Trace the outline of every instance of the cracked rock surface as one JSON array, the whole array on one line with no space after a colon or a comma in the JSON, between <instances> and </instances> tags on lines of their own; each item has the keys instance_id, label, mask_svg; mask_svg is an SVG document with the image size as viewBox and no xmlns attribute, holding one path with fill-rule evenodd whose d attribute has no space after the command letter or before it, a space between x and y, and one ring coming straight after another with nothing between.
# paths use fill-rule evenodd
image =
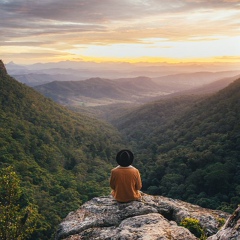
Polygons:
<instances>
[{"instance_id":1,"label":"cracked rock surface","mask_svg":"<svg viewBox=\"0 0 240 240\"><path fill-rule=\"evenodd\" d=\"M64 239L67 240L90 240L88 239L100 240L165 240L169 239L174 240L196 240L197 238L185 228L178 225L185 217L198 219L202 227L208 236L216 234L220 228L219 219L227 219L230 215L224 212L204 208L178 200L173 199L160 196L154 196L143 194L141 201L134 201L127 203L119 203L110 196L106 197L96 197L82 205L77 211L69 213L68 215L59 226L56 235L56 240Z\"/></svg>"},{"instance_id":2,"label":"cracked rock surface","mask_svg":"<svg viewBox=\"0 0 240 240\"><path fill-rule=\"evenodd\" d=\"M232 215L232 216L228 218L228 219L224 225L217 234L214 235L208 238L208 240L239 240L240 238L240 207L238 207Z\"/></svg>"}]
</instances>

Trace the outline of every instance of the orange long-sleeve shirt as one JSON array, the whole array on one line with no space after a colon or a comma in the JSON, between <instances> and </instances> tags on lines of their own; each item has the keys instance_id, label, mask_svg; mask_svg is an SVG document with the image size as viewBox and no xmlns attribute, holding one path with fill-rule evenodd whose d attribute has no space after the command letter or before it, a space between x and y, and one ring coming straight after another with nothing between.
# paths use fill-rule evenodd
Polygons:
<instances>
[{"instance_id":1,"label":"orange long-sleeve shirt","mask_svg":"<svg viewBox=\"0 0 240 240\"><path fill-rule=\"evenodd\" d=\"M127 202L140 199L141 195L139 191L142 187L142 184L140 174L138 170L132 166L124 167L119 166L111 170L110 186L112 189L112 195L117 201L122 202Z\"/></svg>"}]
</instances>

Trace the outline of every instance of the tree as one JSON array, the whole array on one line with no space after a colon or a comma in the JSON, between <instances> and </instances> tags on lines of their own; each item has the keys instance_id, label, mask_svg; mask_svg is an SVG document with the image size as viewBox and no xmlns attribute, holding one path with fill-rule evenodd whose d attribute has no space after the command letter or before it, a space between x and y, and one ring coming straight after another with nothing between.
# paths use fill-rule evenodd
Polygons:
<instances>
[{"instance_id":1,"label":"tree","mask_svg":"<svg viewBox=\"0 0 240 240\"><path fill-rule=\"evenodd\" d=\"M22 190L20 186L20 180L17 175L13 170L14 169L10 166L0 170L0 240L10 240L14 239L18 240L27 239L36 229L36 221L39 216L37 209L34 205L28 203L24 197Z\"/></svg>"}]
</instances>

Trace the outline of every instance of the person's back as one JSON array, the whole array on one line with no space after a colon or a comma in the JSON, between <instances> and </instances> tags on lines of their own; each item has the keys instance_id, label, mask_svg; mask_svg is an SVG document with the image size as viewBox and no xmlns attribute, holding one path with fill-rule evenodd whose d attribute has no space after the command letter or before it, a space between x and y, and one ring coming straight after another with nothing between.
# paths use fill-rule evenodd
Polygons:
<instances>
[{"instance_id":1,"label":"person's back","mask_svg":"<svg viewBox=\"0 0 240 240\"><path fill-rule=\"evenodd\" d=\"M131 151L127 150L121 150L117 155L116 159L119 165L118 167L114 168L111 172L110 185L112 189L112 195L117 201L122 202L127 202L140 199L141 195L139 191L141 189L142 185L140 174L139 172L135 167L131 166L131 165L133 161L133 155Z\"/></svg>"}]
</instances>

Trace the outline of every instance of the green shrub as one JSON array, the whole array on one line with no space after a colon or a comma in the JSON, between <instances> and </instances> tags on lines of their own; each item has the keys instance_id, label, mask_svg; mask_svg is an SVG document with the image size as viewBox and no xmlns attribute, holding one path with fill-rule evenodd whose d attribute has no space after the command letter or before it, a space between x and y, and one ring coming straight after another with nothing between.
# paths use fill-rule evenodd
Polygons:
<instances>
[{"instance_id":1,"label":"green shrub","mask_svg":"<svg viewBox=\"0 0 240 240\"><path fill-rule=\"evenodd\" d=\"M182 226L186 228L193 234L198 238L201 240L203 240L207 239L206 235L205 234L204 229L201 227L200 222L198 219L190 218L186 218L180 222L180 226Z\"/></svg>"},{"instance_id":2,"label":"green shrub","mask_svg":"<svg viewBox=\"0 0 240 240\"><path fill-rule=\"evenodd\" d=\"M227 221L223 218L217 218L218 224L218 228L221 228L225 223Z\"/></svg>"}]
</instances>

